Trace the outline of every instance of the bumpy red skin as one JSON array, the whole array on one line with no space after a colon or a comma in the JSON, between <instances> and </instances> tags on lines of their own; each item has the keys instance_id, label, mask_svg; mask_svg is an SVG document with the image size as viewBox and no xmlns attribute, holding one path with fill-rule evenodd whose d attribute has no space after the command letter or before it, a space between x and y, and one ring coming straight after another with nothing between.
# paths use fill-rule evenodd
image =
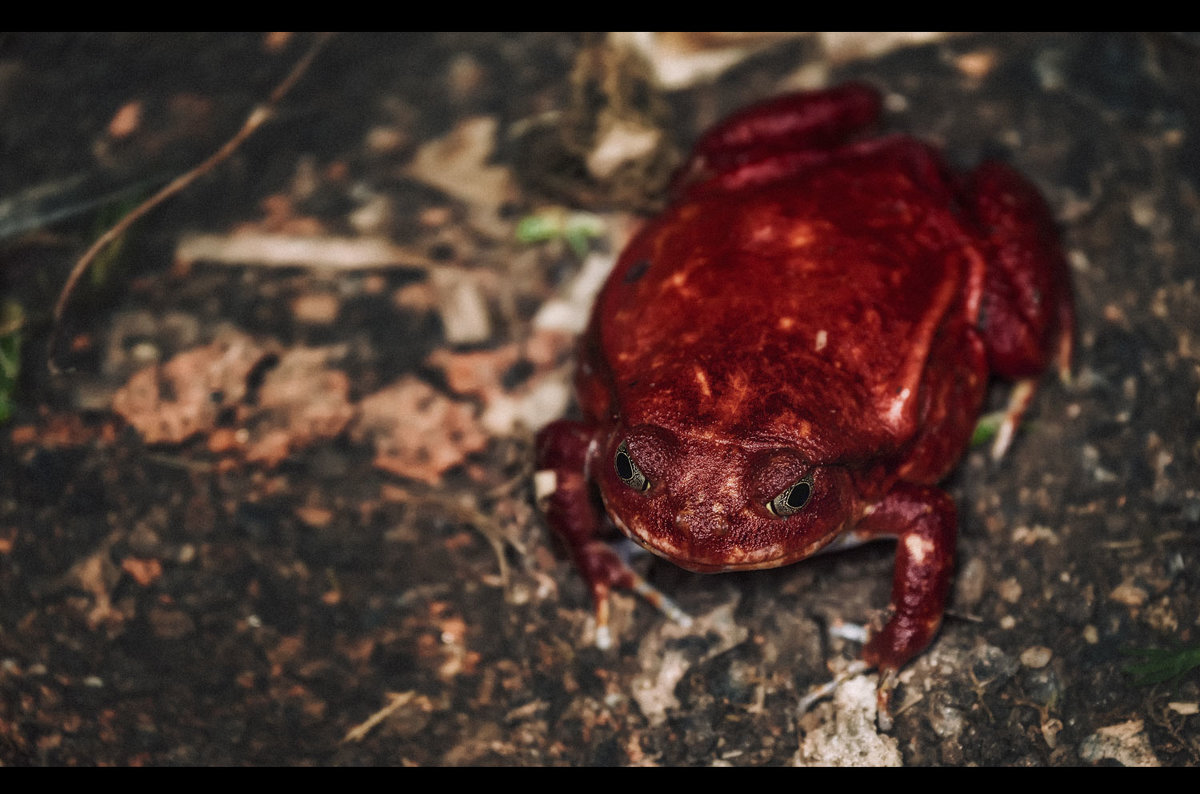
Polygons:
<instances>
[{"instance_id":1,"label":"bumpy red skin","mask_svg":"<svg viewBox=\"0 0 1200 794\"><path fill-rule=\"evenodd\" d=\"M634 576L601 540L605 525L594 496L597 490L613 523L642 546L690 570L708 572L780 566L803 559L838 539L898 538L889 621L865 644L863 659L885 671L894 671L930 644L942 618L953 566L957 514L951 499L935 486L954 466L969 442L991 375L1013 379L1037 376L1055 356L1064 367L1070 354L1072 311L1068 275L1048 209L1033 186L1003 164L985 163L964 179L949 172L936 150L903 135L847 142L879 116L879 95L868 86L852 84L826 91L782 97L737 113L704 136L675 180L673 205L643 227L624 251L598 299L580 349L577 387L584 420L554 422L538 434L539 468L555 471L558 487L545 503L549 522L566 543L604 615L610 587L631 587ZM812 497L796 514L778 518L766 506L786 488L810 477ZM642 492L621 479L614 463L622 442L650 485Z\"/></svg>"}]
</instances>

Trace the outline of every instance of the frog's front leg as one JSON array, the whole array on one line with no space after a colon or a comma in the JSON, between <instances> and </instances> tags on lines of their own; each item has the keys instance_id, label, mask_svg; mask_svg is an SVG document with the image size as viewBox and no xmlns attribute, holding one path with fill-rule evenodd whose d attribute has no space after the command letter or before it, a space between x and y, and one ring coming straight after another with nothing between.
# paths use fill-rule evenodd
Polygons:
<instances>
[{"instance_id":1,"label":"frog's front leg","mask_svg":"<svg viewBox=\"0 0 1200 794\"><path fill-rule=\"evenodd\" d=\"M941 623L953 569L957 523L954 503L944 492L934 487L901 483L876 504L855 528L855 534L867 539L884 536L898 538L889 619L882 629L871 637L861 653L865 662L879 669L884 678L893 677L899 668L919 653L931 642Z\"/></svg>"},{"instance_id":2,"label":"frog's front leg","mask_svg":"<svg viewBox=\"0 0 1200 794\"><path fill-rule=\"evenodd\" d=\"M629 568L602 538L605 524L592 493L590 469L597 445L595 428L584 423L560 419L543 428L537 435L538 478L545 484L538 486L538 496L551 528L563 541L575 565L589 586L595 609L597 647L608 648L611 644L609 596L612 588L632 590L677 622L687 626L692 621L688 615Z\"/></svg>"}]
</instances>

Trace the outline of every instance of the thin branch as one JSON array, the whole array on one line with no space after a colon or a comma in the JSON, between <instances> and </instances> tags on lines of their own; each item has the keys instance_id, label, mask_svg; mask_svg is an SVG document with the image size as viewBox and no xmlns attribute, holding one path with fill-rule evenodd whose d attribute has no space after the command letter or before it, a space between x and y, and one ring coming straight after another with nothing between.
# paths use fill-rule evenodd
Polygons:
<instances>
[{"instance_id":1,"label":"thin branch","mask_svg":"<svg viewBox=\"0 0 1200 794\"><path fill-rule=\"evenodd\" d=\"M266 102L255 107L235 135L207 159L189 171L176 178L125 216L98 239L75 264L65 283L54 308L47 358L47 366L53 375L62 373L53 360L65 310L76 285L100 253L127 231L138 220L169 198L179 193L227 159L260 127L273 116L276 106L307 70L319 52L332 37L332 33L322 33L317 35L311 46L269 96Z\"/></svg>"},{"instance_id":2,"label":"thin branch","mask_svg":"<svg viewBox=\"0 0 1200 794\"><path fill-rule=\"evenodd\" d=\"M348 731L340 743L358 742L363 740L375 727L413 699L415 695L415 691L409 691L402 693L387 693L389 703L373 714L366 720Z\"/></svg>"}]
</instances>

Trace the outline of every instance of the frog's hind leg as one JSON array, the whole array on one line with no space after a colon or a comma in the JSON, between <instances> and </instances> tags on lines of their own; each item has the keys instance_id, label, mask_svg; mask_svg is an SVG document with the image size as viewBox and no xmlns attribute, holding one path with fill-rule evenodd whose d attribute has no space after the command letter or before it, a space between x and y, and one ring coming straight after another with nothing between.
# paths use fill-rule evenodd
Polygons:
<instances>
[{"instance_id":1,"label":"frog's hind leg","mask_svg":"<svg viewBox=\"0 0 1200 794\"><path fill-rule=\"evenodd\" d=\"M967 211L978 225L988 260L977 320L992 373L1016 381L993 444L992 458L1002 458L1035 394L1040 375L1049 364L1055 364L1063 381L1068 380L1073 343L1074 315L1068 273L1052 215L1036 188L1013 170L997 162L987 162L971 174L964 199Z\"/></svg>"},{"instance_id":2,"label":"frog's hind leg","mask_svg":"<svg viewBox=\"0 0 1200 794\"><path fill-rule=\"evenodd\" d=\"M728 117L706 133L695 145L688 160L673 176L672 193L677 197L717 175L735 175L747 169L747 179L768 181L775 172L785 172L798 166L791 161L798 157L802 163L845 142L853 135L872 124L879 116L881 105L880 92L865 84L852 82L831 89L785 95L760 102Z\"/></svg>"}]
</instances>

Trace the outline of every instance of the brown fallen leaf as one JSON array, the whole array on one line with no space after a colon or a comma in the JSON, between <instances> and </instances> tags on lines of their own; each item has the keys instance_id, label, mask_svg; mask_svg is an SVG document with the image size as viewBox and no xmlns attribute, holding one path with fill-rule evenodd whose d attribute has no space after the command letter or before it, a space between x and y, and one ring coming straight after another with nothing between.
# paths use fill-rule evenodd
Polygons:
<instances>
[{"instance_id":1,"label":"brown fallen leaf","mask_svg":"<svg viewBox=\"0 0 1200 794\"><path fill-rule=\"evenodd\" d=\"M333 438L340 434L354 417L356 409L350 401L350 382L345 372L329 367L329 361L338 351L324 348L295 348L283 354L278 364L266 373L259 391L255 421L249 423L250 437L246 444L246 456L248 460L276 465L291 453L321 439Z\"/></svg>"},{"instance_id":2,"label":"brown fallen leaf","mask_svg":"<svg viewBox=\"0 0 1200 794\"><path fill-rule=\"evenodd\" d=\"M439 349L429 356L428 363L441 369L445 374L449 387L457 394L476 396L486 399L492 391L500 389L503 376L521 357L520 347L514 342L495 349L455 353L447 349Z\"/></svg>"},{"instance_id":3,"label":"brown fallen leaf","mask_svg":"<svg viewBox=\"0 0 1200 794\"><path fill-rule=\"evenodd\" d=\"M215 454L241 453L247 460L273 466L317 440L337 437L348 425L357 412L350 400L349 376L329 364L341 351L330 348L294 348L280 354L279 343L258 341L238 331L227 330L208 346L183 351L162 365L148 367L135 374L113 398L113 409L138 431L147 444L179 444L198 434L208 434L208 449ZM279 360L265 372L253 404L247 403L250 376L269 354L279 354ZM218 419L231 411L237 427L217 426Z\"/></svg>"},{"instance_id":4,"label":"brown fallen leaf","mask_svg":"<svg viewBox=\"0 0 1200 794\"><path fill-rule=\"evenodd\" d=\"M414 376L405 376L398 381L364 398L360 404L361 415L351 429L352 437L359 441L368 440L374 442L376 454L374 465L387 471L434 485L440 484L443 473L465 461L468 455L483 450L488 442L488 435L477 421L475 408L470 404L453 400Z\"/></svg>"},{"instance_id":5,"label":"brown fallen leaf","mask_svg":"<svg viewBox=\"0 0 1200 794\"><path fill-rule=\"evenodd\" d=\"M147 559L134 557L127 557L122 560L121 568L135 580L141 587L147 587L162 576L163 570L160 560L151 558Z\"/></svg>"},{"instance_id":6,"label":"brown fallen leaf","mask_svg":"<svg viewBox=\"0 0 1200 794\"><path fill-rule=\"evenodd\" d=\"M317 528L324 528L329 526L335 517L335 513L331 510L327 508L315 506L300 506L294 511L295 515L304 523L310 527Z\"/></svg>"},{"instance_id":7,"label":"brown fallen leaf","mask_svg":"<svg viewBox=\"0 0 1200 794\"><path fill-rule=\"evenodd\" d=\"M113 606L112 593L121 577L121 571L111 559L111 547L123 537L121 532L113 532L92 552L72 565L57 583L57 587L67 587L76 588L89 594L92 598L92 608L88 611L87 620L90 627L95 628L106 622L119 623L125 619L123 614Z\"/></svg>"},{"instance_id":8,"label":"brown fallen leaf","mask_svg":"<svg viewBox=\"0 0 1200 794\"><path fill-rule=\"evenodd\" d=\"M533 430L565 412L569 399L569 369L562 366L563 357L573 345L571 337L557 332L538 329L523 345L513 343L494 349L457 353L444 349L433 352L427 363L444 371L449 386L455 393L477 397L483 401L484 409L480 422L487 431L496 435L506 435L516 432L522 427Z\"/></svg>"},{"instance_id":9,"label":"brown fallen leaf","mask_svg":"<svg viewBox=\"0 0 1200 794\"><path fill-rule=\"evenodd\" d=\"M114 395L112 408L137 430L147 444L181 443L196 434L213 430L221 410L239 403L246 394L248 375L273 346L261 344L249 336L237 331L227 330L207 346L182 352L164 364L148 367L138 372Z\"/></svg>"},{"instance_id":10,"label":"brown fallen leaf","mask_svg":"<svg viewBox=\"0 0 1200 794\"><path fill-rule=\"evenodd\" d=\"M512 225L500 217L500 208L517 195L515 180L508 168L488 163L494 149L498 123L494 117L482 116L463 120L446 136L423 145L414 156L410 170L411 177L441 190L468 205L471 226L493 238L504 239L511 235Z\"/></svg>"}]
</instances>

